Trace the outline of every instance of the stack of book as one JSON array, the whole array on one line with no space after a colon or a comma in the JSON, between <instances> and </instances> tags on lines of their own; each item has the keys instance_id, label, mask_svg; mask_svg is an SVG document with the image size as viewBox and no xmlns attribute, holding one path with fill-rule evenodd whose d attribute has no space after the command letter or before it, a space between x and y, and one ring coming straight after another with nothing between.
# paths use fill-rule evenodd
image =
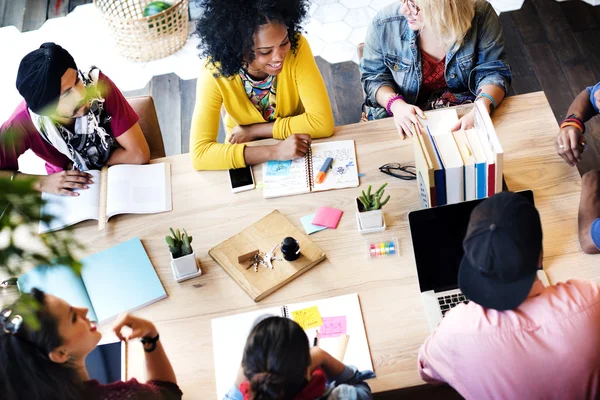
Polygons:
<instances>
[{"instance_id":1,"label":"stack of book","mask_svg":"<svg viewBox=\"0 0 600 400\"><path fill-rule=\"evenodd\" d=\"M497 136L490 117L482 103L475 102L475 123L472 129L451 132L451 127L459 120L455 109L436 110L426 113L427 119L421 120L424 125L415 127L414 141L415 163L422 207L427 208L488 197L502 191L503 163L503 150Z\"/></svg>"}]
</instances>

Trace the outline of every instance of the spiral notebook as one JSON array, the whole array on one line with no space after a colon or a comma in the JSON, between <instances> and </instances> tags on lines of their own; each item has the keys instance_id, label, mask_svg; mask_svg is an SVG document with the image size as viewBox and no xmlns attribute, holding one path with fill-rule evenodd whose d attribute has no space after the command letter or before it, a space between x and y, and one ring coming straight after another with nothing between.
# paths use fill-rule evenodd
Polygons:
<instances>
[{"instance_id":1,"label":"spiral notebook","mask_svg":"<svg viewBox=\"0 0 600 400\"><path fill-rule=\"evenodd\" d=\"M264 187L263 192L264 198L270 198L302 194L312 192L353 187L359 187L359 182L354 140L313 143L305 157L287 161L269 161L263 165L263 179ZM331 167L322 183L316 183L314 179L317 175L324 162L329 157L334 159Z\"/></svg>"},{"instance_id":2,"label":"spiral notebook","mask_svg":"<svg viewBox=\"0 0 600 400\"><path fill-rule=\"evenodd\" d=\"M373 366L368 343L358 294L354 293L325 299L285 305L263 309L241 314L212 319L211 323L217 393L217 398L222 399L235 381L237 372L241 364L244 348L248 335L256 323L267 316L279 316L293 319L303 327L312 347L316 335L319 330L318 346L322 348L345 364L355 366L360 370L373 370ZM340 344L344 345L344 351L340 351Z\"/></svg>"}]
</instances>

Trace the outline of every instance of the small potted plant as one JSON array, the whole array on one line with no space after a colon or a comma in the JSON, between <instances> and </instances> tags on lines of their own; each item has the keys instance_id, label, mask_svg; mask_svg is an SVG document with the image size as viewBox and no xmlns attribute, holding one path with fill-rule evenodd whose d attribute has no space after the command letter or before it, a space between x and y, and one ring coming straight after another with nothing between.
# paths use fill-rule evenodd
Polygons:
<instances>
[{"instance_id":1,"label":"small potted plant","mask_svg":"<svg viewBox=\"0 0 600 400\"><path fill-rule=\"evenodd\" d=\"M179 229L173 231L173 228L169 228L172 236L166 236L165 239L169 247L169 250L171 254L171 265L174 276L177 282L181 282L194 277L200 276L202 272L195 257L195 254L192 248L191 243L193 239L183 228L183 235Z\"/></svg>"},{"instance_id":2,"label":"small potted plant","mask_svg":"<svg viewBox=\"0 0 600 400\"><path fill-rule=\"evenodd\" d=\"M382 198L384 195L384 190L388 183L384 183L375 193L371 193L372 189L371 185L369 185L367 192L363 190L361 196L356 198L357 208L357 221L359 233L367 233L384 231L386 228L385 220L381 208L389 201L390 197L389 194L382 202Z\"/></svg>"}]
</instances>

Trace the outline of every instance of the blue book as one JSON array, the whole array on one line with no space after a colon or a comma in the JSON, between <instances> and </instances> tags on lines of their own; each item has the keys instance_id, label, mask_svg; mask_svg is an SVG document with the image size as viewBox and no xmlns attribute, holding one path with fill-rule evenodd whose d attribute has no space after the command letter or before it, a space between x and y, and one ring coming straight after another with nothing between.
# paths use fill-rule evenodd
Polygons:
<instances>
[{"instance_id":1,"label":"blue book","mask_svg":"<svg viewBox=\"0 0 600 400\"><path fill-rule=\"evenodd\" d=\"M475 163L476 187L476 199L483 199L487 197L487 166L486 157L483 149L475 130L473 129L465 131L468 141L472 150Z\"/></svg>"},{"instance_id":2,"label":"blue book","mask_svg":"<svg viewBox=\"0 0 600 400\"><path fill-rule=\"evenodd\" d=\"M428 138L434 150L432 156L436 159L439 167L434 169L434 178L436 193L436 206L442 206L447 204L446 189L446 183L444 167L440 154L432 135L428 126L427 128Z\"/></svg>"},{"instance_id":3,"label":"blue book","mask_svg":"<svg viewBox=\"0 0 600 400\"><path fill-rule=\"evenodd\" d=\"M82 259L82 266L81 276L77 276L71 269L65 266L50 267L46 266L39 266L19 278L18 285L21 292L28 292L35 287L60 298L75 306L88 308L88 319L97 322L103 322L111 319L126 311L131 311L148 305L166 297L167 295L157 275L139 238L137 237L109 249Z\"/></svg>"}]
</instances>

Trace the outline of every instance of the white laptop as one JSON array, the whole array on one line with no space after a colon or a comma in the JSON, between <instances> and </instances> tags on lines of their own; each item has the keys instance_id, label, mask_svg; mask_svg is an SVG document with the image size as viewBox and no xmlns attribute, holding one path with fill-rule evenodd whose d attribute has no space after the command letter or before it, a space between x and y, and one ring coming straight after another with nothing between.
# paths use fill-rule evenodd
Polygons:
<instances>
[{"instance_id":1,"label":"white laptop","mask_svg":"<svg viewBox=\"0 0 600 400\"><path fill-rule=\"evenodd\" d=\"M458 271L464 253L462 243L466 233L471 212L483 199L409 212L408 217L420 290L430 331L433 332L445 314L460 303L468 303L468 299L462 294L458 287ZM532 190L517 192L526 197L530 202L534 202Z\"/></svg>"}]
</instances>

